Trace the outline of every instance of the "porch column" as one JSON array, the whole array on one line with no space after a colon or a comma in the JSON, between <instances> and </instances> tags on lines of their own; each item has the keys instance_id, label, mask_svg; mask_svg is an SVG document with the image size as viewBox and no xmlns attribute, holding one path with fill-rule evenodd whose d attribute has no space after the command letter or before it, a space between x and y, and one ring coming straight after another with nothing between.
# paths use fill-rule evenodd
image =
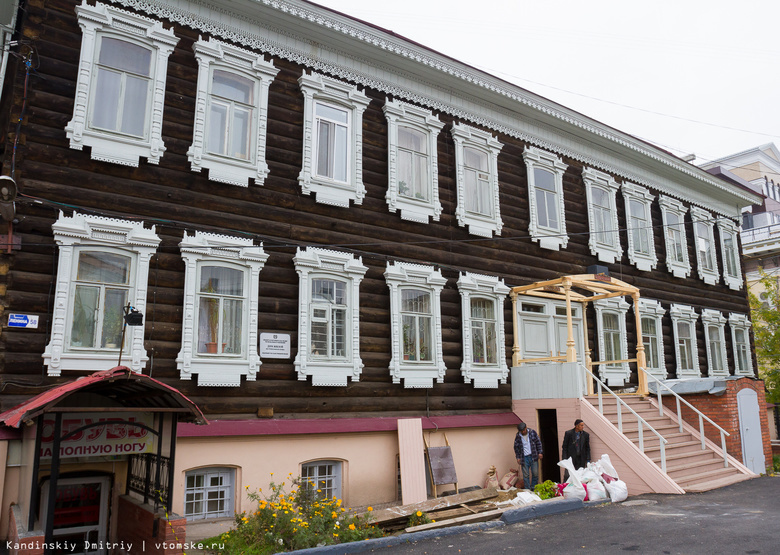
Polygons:
<instances>
[{"instance_id":1,"label":"porch column","mask_svg":"<svg viewBox=\"0 0 780 555\"><path fill-rule=\"evenodd\" d=\"M645 349L643 344L641 322L641 316L639 308L639 302L640 294L637 292L632 294L636 326L636 355L638 370L638 393L641 395L647 395L649 391L647 377L644 371L641 371L640 368L646 370L646 362Z\"/></svg>"},{"instance_id":2,"label":"porch column","mask_svg":"<svg viewBox=\"0 0 780 555\"><path fill-rule=\"evenodd\" d=\"M570 290L571 292L571 280L568 278L564 278L563 283L565 295L567 322L567 341L566 362L577 362L576 344L573 334L573 329L571 305Z\"/></svg>"},{"instance_id":3,"label":"porch column","mask_svg":"<svg viewBox=\"0 0 780 555\"><path fill-rule=\"evenodd\" d=\"M519 338L517 311L517 294L513 292L510 295L512 303L513 336L512 359L512 367L518 366L518 362L520 357Z\"/></svg>"}]
</instances>

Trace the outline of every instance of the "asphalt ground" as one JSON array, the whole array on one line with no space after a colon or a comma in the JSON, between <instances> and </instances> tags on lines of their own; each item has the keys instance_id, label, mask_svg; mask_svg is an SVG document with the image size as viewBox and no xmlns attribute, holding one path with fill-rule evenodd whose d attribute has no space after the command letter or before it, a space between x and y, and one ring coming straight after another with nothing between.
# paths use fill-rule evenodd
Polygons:
<instances>
[{"instance_id":1,"label":"asphalt ground","mask_svg":"<svg viewBox=\"0 0 780 555\"><path fill-rule=\"evenodd\" d=\"M633 552L657 554L773 554L780 554L780 477L764 476L708 492L679 495L646 494L630 497L623 503L594 505L560 514L539 517L514 524L487 523L493 526L460 527L460 533L441 531L438 536L430 531L425 535L409 534L406 542L384 547L365 545L361 551L383 555L402 554L486 554L530 552L534 554L605 553Z\"/></svg>"}]
</instances>

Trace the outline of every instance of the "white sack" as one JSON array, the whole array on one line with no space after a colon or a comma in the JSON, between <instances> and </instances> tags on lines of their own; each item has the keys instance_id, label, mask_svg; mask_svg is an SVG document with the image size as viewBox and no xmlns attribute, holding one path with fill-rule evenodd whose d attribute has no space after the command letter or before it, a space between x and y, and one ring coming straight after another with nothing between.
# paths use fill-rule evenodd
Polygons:
<instances>
[{"instance_id":1,"label":"white sack","mask_svg":"<svg viewBox=\"0 0 780 555\"><path fill-rule=\"evenodd\" d=\"M598 479L597 479L586 482L588 497L589 501L598 501L607 499L608 495L604 484Z\"/></svg>"},{"instance_id":2,"label":"white sack","mask_svg":"<svg viewBox=\"0 0 780 555\"><path fill-rule=\"evenodd\" d=\"M603 454L600 460L598 461L601 466L603 473L604 473L613 478L617 479L620 477L612 464L610 458L608 454Z\"/></svg>"},{"instance_id":3,"label":"white sack","mask_svg":"<svg viewBox=\"0 0 780 555\"><path fill-rule=\"evenodd\" d=\"M587 492L573 466L571 457L557 463L558 465L568 471L569 475L569 478L566 483L567 484L563 491L563 498L578 498L584 501L587 500Z\"/></svg>"},{"instance_id":4,"label":"white sack","mask_svg":"<svg viewBox=\"0 0 780 555\"><path fill-rule=\"evenodd\" d=\"M617 480L604 485L609 495L612 502L619 502L624 501L627 497L628 493L627 486L625 482L621 480Z\"/></svg>"}]
</instances>

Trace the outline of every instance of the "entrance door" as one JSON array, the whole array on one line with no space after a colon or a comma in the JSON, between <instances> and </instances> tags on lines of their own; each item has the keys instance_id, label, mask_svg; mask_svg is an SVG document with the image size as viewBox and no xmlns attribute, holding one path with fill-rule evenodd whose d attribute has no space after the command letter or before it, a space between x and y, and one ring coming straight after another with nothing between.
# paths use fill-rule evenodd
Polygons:
<instances>
[{"instance_id":1,"label":"entrance door","mask_svg":"<svg viewBox=\"0 0 780 555\"><path fill-rule=\"evenodd\" d=\"M55 501L53 534L55 542L66 542L77 547L75 551L69 549L67 553L90 555L103 555L107 551L103 548L107 541L108 501L109 497L110 481L108 477L80 477L78 478L62 478L57 481L57 492ZM50 481L43 486L41 510L46 511L49 493ZM41 518L45 527L46 518Z\"/></svg>"},{"instance_id":2,"label":"entrance door","mask_svg":"<svg viewBox=\"0 0 780 555\"><path fill-rule=\"evenodd\" d=\"M520 344L521 358L544 358L566 354L568 333L567 326L565 302L548 299L528 297L518 303L518 313L517 318L519 329L518 335ZM572 304L572 317L573 331L577 353L578 361L584 364L583 341L582 308L579 304ZM549 362L540 362L539 364L546 364Z\"/></svg>"},{"instance_id":3,"label":"entrance door","mask_svg":"<svg viewBox=\"0 0 780 555\"><path fill-rule=\"evenodd\" d=\"M754 390L746 388L739 391L737 396L740 430L743 458L743 464L758 475L766 472L759 408L757 394Z\"/></svg>"}]
</instances>

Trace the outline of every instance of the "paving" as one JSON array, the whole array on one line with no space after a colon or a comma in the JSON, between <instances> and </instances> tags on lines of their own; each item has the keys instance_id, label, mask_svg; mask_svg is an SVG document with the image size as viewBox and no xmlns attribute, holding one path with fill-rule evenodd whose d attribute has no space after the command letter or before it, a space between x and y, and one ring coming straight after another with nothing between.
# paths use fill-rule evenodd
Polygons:
<instances>
[{"instance_id":1,"label":"paving","mask_svg":"<svg viewBox=\"0 0 780 555\"><path fill-rule=\"evenodd\" d=\"M535 553L608 553L629 552L690 555L707 554L778 554L780 548L780 477L761 477L707 492L678 495L647 494L631 497L623 503L585 504L561 500L540 512L523 508L506 513L503 520L415 533L361 542L296 551L297 555L311 554L324 555L375 552L381 554L491 554L531 550Z\"/></svg>"}]
</instances>

